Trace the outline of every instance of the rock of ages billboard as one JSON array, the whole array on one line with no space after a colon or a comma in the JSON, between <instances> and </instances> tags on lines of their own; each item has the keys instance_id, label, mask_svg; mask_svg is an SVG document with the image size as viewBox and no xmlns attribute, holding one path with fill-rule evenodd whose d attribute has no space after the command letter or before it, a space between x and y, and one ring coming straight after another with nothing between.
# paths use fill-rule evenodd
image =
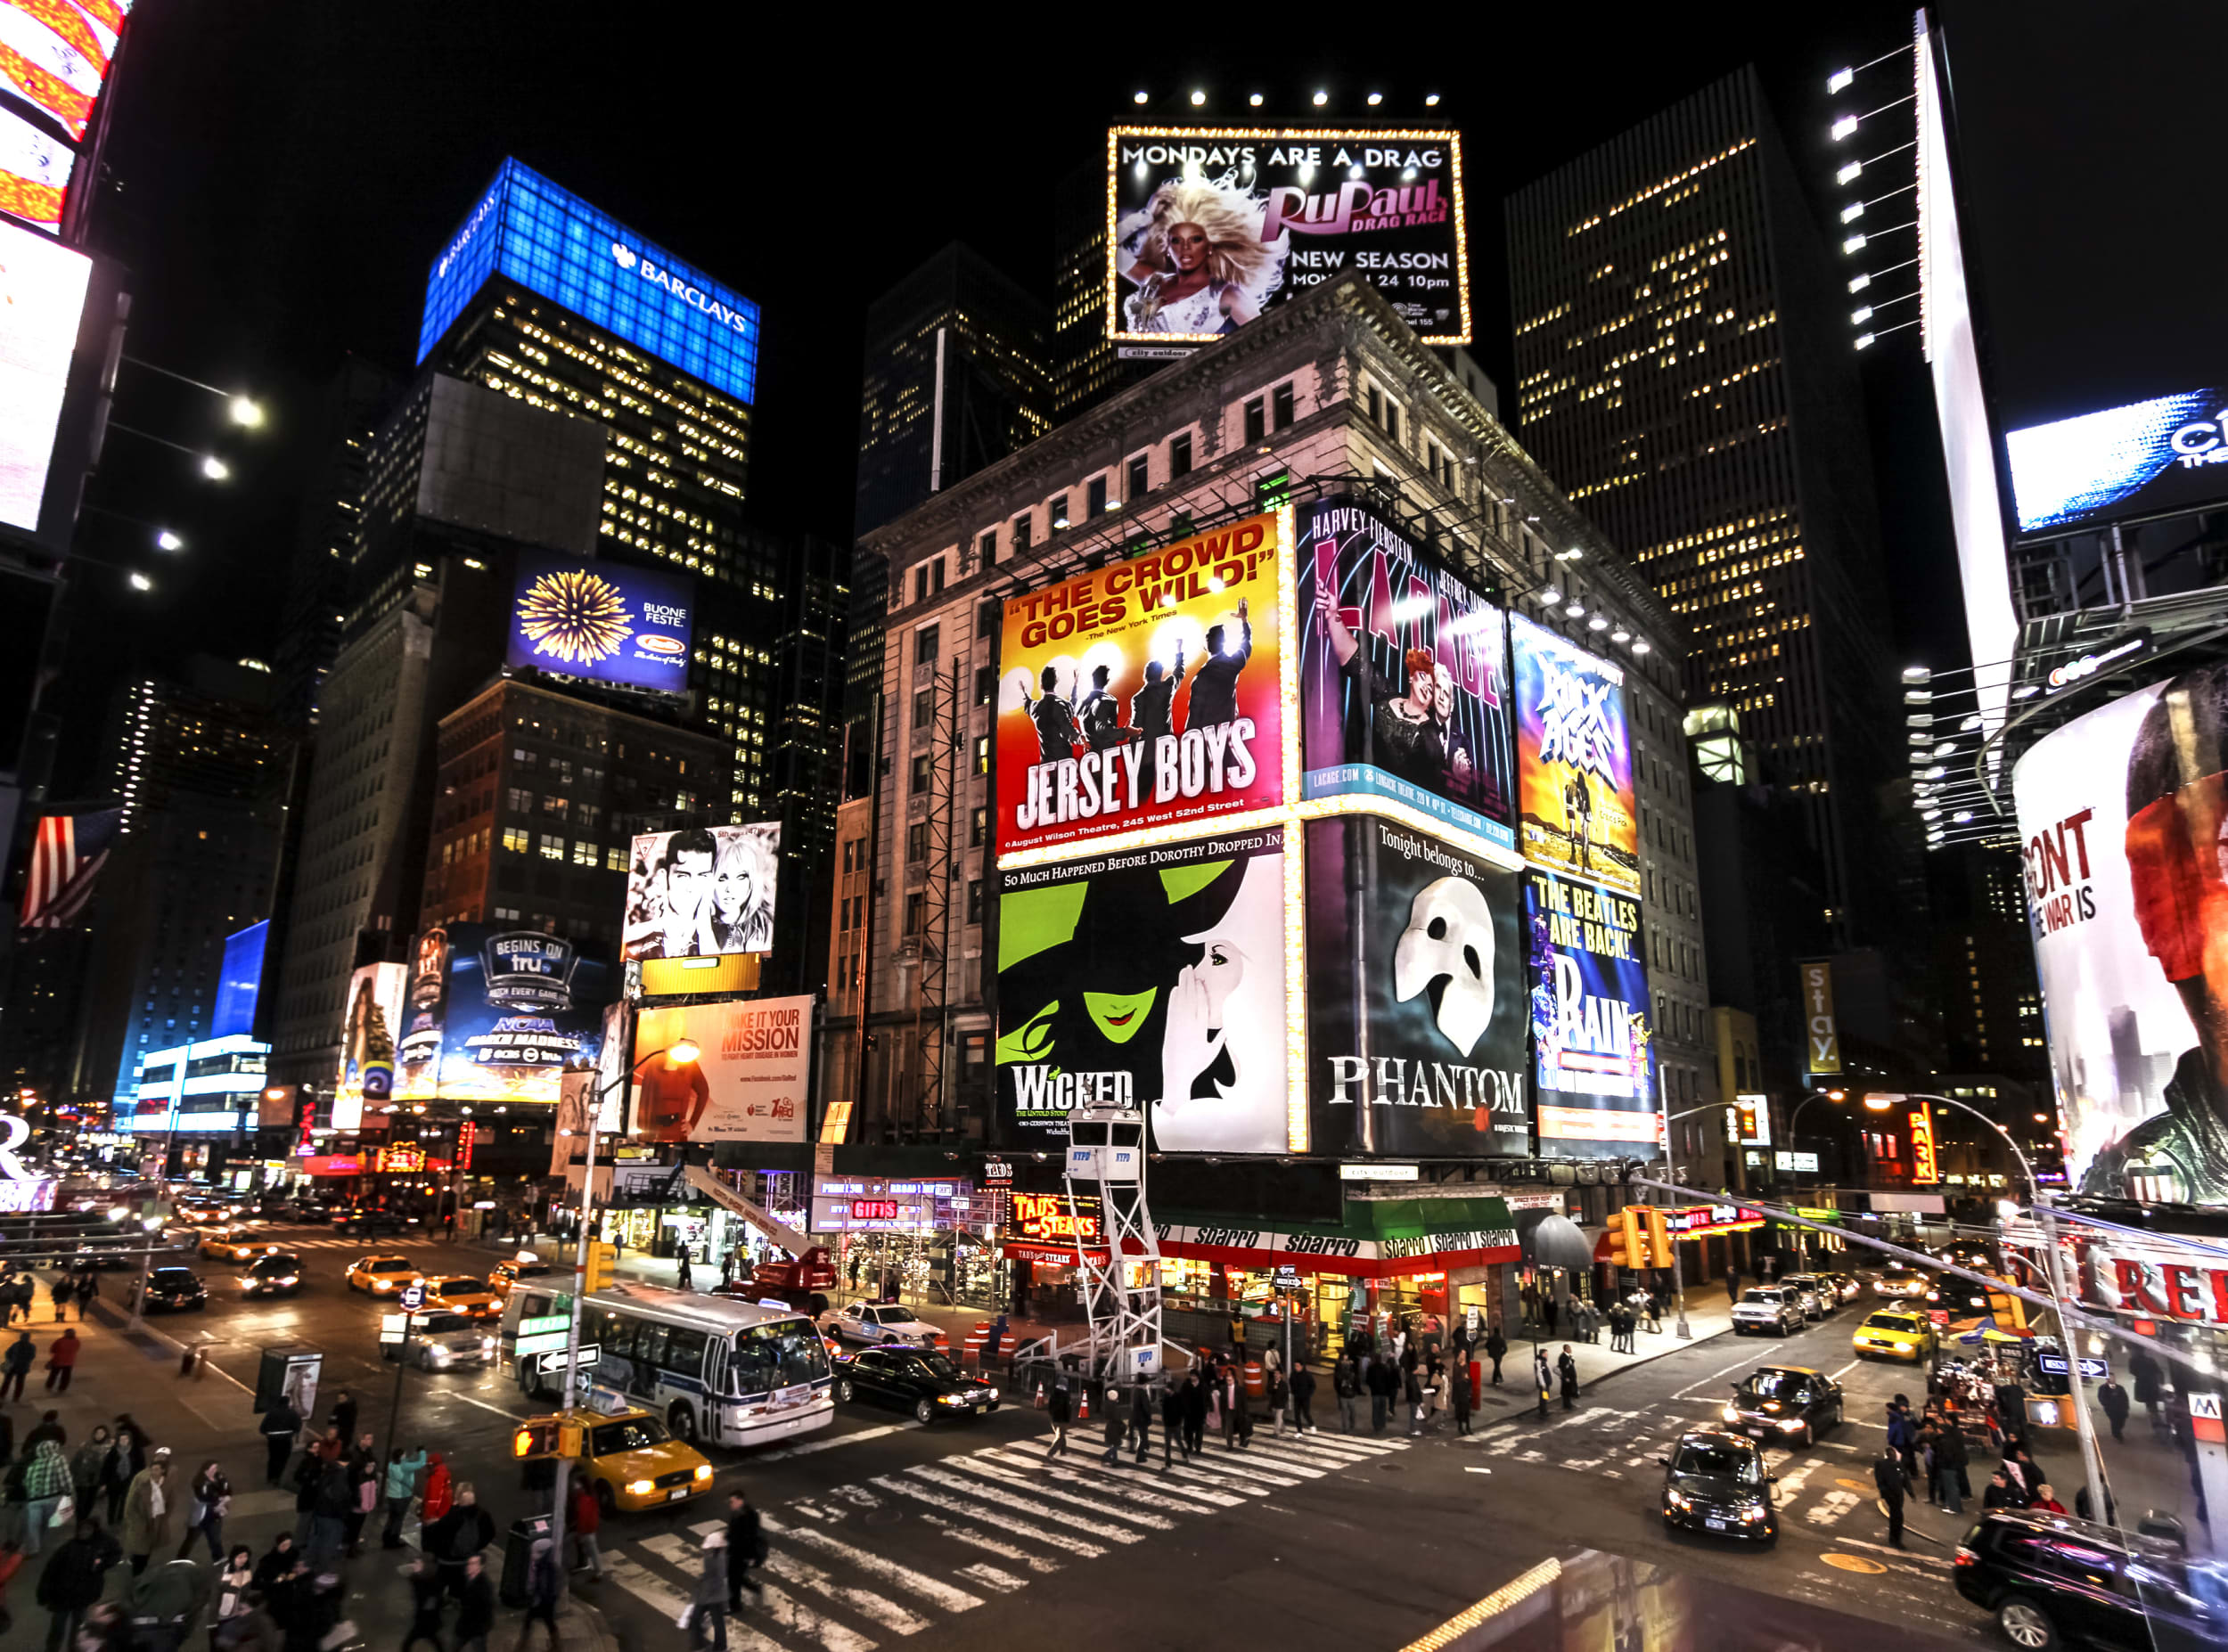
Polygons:
<instances>
[{"instance_id":1,"label":"rock of ages billboard","mask_svg":"<svg viewBox=\"0 0 2228 1652\"><path fill-rule=\"evenodd\" d=\"M1301 131L1121 127L1109 135L1109 336L1126 342L1210 341L1254 320L1267 307L1301 297L1310 286L1350 272L1364 275L1429 345L1467 344L1470 330L1460 135L1453 130Z\"/></svg>"},{"instance_id":2,"label":"rock of ages billboard","mask_svg":"<svg viewBox=\"0 0 2228 1652\"><path fill-rule=\"evenodd\" d=\"M1519 874L1417 832L1365 815L1311 822L1306 825L1308 1030L1311 1149L1328 1155L1491 1156L1528 1153L1523 961L1519 928Z\"/></svg>"},{"instance_id":3,"label":"rock of ages billboard","mask_svg":"<svg viewBox=\"0 0 2228 1652\"><path fill-rule=\"evenodd\" d=\"M1276 518L1265 514L1008 600L1004 609L997 724L997 852L1002 855L1146 828L1191 822L1283 803Z\"/></svg>"},{"instance_id":4,"label":"rock of ages billboard","mask_svg":"<svg viewBox=\"0 0 2228 1652\"><path fill-rule=\"evenodd\" d=\"M1640 939L1640 902L1574 879L1534 872L1524 875L1527 957L1540 1150L1544 1156L1574 1157L1648 1157L1658 1138L1646 967Z\"/></svg>"},{"instance_id":5,"label":"rock of ages billboard","mask_svg":"<svg viewBox=\"0 0 2228 1652\"><path fill-rule=\"evenodd\" d=\"M1636 797L1621 666L1589 652L1517 614L1510 619L1514 688L1519 793L1518 847L1535 864L1579 876L1636 897L1641 891Z\"/></svg>"},{"instance_id":6,"label":"rock of ages billboard","mask_svg":"<svg viewBox=\"0 0 2228 1652\"><path fill-rule=\"evenodd\" d=\"M1283 911L1284 830L1281 826L1241 835L1144 848L1000 874L996 1068L1003 1123L1014 1141L1066 1137L1069 1108L1109 1106L1148 1110L1153 1146L1159 1150L1280 1153L1287 1150Z\"/></svg>"},{"instance_id":7,"label":"rock of ages billboard","mask_svg":"<svg viewBox=\"0 0 2228 1652\"><path fill-rule=\"evenodd\" d=\"M1296 524L1297 569L1302 583L1298 675L1303 743L1303 797L1358 793L1393 797L1451 826L1511 849L1515 765L1510 727L1506 617L1369 508L1336 498L1300 507Z\"/></svg>"},{"instance_id":8,"label":"rock of ages billboard","mask_svg":"<svg viewBox=\"0 0 2228 1652\"><path fill-rule=\"evenodd\" d=\"M2036 950L2053 1081L2067 1138L2067 1168L2078 1191L2113 1198L2228 1206L2228 667L2210 667L2142 689L2070 722L2035 744L2013 772L2030 922Z\"/></svg>"}]
</instances>

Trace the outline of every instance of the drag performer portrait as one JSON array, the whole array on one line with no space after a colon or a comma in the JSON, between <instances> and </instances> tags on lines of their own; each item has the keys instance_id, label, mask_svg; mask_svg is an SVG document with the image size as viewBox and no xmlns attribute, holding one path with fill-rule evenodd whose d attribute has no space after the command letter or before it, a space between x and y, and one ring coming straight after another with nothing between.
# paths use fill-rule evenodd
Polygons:
<instances>
[{"instance_id":1,"label":"drag performer portrait","mask_svg":"<svg viewBox=\"0 0 2228 1652\"><path fill-rule=\"evenodd\" d=\"M1199 335L1227 333L1257 316L1263 305L1282 283L1290 236L1266 244L1260 238L1264 204L1234 186L1189 180L1172 180L1159 186L1146 207L1125 218L1116 231L1122 269L1138 290L1123 303L1127 331Z\"/></svg>"}]
</instances>

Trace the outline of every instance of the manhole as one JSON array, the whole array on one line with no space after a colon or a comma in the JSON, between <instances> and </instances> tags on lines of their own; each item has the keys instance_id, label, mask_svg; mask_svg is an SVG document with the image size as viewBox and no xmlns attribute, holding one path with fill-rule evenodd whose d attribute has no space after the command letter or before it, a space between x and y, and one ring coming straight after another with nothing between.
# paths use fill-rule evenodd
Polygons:
<instances>
[{"instance_id":1,"label":"manhole","mask_svg":"<svg viewBox=\"0 0 2228 1652\"><path fill-rule=\"evenodd\" d=\"M1822 1557L1826 1564L1845 1571L1864 1574L1877 1574L1884 1573L1888 1568L1880 1563L1857 1556L1830 1551Z\"/></svg>"}]
</instances>

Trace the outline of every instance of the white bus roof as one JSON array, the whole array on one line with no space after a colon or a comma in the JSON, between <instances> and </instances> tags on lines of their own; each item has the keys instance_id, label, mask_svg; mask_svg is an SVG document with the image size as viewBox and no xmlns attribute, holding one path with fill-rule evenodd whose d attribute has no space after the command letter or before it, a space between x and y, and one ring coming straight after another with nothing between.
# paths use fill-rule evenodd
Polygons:
<instances>
[{"instance_id":1,"label":"white bus roof","mask_svg":"<svg viewBox=\"0 0 2228 1652\"><path fill-rule=\"evenodd\" d=\"M795 1308L765 1306L754 1302L647 1284L628 1283L587 1297L586 1305L628 1313L650 1319L707 1329L742 1329L784 1320L810 1321L810 1316Z\"/></svg>"}]
</instances>

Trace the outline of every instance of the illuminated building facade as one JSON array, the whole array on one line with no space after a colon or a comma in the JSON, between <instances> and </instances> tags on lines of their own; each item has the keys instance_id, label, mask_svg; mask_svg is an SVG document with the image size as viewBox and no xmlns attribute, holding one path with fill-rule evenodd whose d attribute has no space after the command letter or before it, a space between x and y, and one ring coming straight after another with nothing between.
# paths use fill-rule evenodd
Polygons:
<instances>
[{"instance_id":1,"label":"illuminated building facade","mask_svg":"<svg viewBox=\"0 0 2228 1652\"><path fill-rule=\"evenodd\" d=\"M1690 700L1729 705L1772 779L1798 794L1826 870L1829 920L1845 945L1888 939L1898 907L1892 860L1870 852L1879 787L1899 773L1876 509L1862 394L1847 336L1847 298L1751 69L1741 70L1518 192L1506 202L1517 374L1514 427L1528 447L1661 594L1691 636L1685 676Z\"/></svg>"}]
</instances>

